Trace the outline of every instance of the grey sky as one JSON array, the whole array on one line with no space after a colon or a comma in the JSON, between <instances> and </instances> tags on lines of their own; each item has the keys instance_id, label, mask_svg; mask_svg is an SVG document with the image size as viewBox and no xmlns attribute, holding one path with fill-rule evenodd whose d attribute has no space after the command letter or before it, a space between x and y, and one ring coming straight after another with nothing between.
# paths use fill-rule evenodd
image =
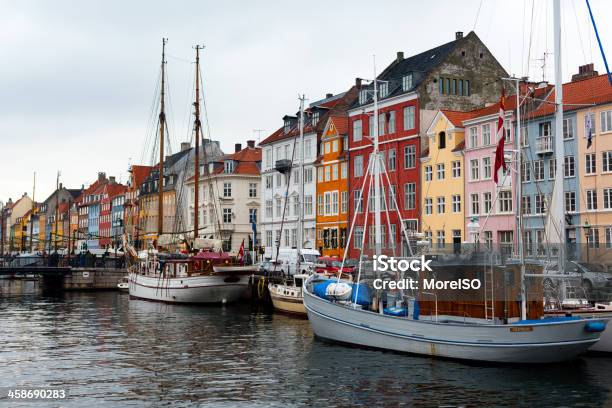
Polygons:
<instances>
[{"instance_id":1,"label":"grey sky","mask_svg":"<svg viewBox=\"0 0 612 408\"><path fill-rule=\"evenodd\" d=\"M187 140L194 53L192 46L197 43L207 45L202 55L205 94L212 137L221 141L222 149L231 152L234 143L257 137L252 129L266 129L262 137L279 127L284 114L297 111L297 93L305 93L311 101L348 89L356 76L371 78L373 53L381 70L402 50L408 56L454 39L455 31L469 32L474 26L480 0L448 1L316 1L302 2L280 1L28 1L3 1L0 23L0 200L14 199L26 191L31 195L33 171L37 172L37 201L46 198L54 188L57 169L61 171L63 184L74 188L94 182L98 170L126 181L128 163L140 163L159 66L162 36L168 36L169 122L175 152L180 141ZM483 0L475 31L509 72L541 79L541 62L535 60L553 49L551 0L535 0L532 32L531 27L532 0ZM605 70L583 0L563 0L563 77L567 81L581 63L593 62L601 74ZM604 0L591 0L604 46L612 59L612 6ZM547 79L553 82L552 53L547 60ZM531 62L526 62L531 31Z\"/></svg>"}]
</instances>

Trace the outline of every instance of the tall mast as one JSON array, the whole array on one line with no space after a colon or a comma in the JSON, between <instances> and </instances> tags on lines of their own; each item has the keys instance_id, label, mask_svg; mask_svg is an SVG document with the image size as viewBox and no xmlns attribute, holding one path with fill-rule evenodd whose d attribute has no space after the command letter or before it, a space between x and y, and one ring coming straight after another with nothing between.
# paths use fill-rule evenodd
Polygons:
<instances>
[{"instance_id":1,"label":"tall mast","mask_svg":"<svg viewBox=\"0 0 612 408\"><path fill-rule=\"evenodd\" d=\"M195 168L194 175L195 184L194 187L194 241L198 237L199 225L199 181L200 177L199 170L199 161L200 139L201 126L200 117L200 107L199 103L200 97L200 84L199 50L203 48L203 46L197 45L195 47L196 51L195 88L195 100L194 104L195 126L195 160L194 164Z\"/></svg>"},{"instance_id":2,"label":"tall mast","mask_svg":"<svg viewBox=\"0 0 612 408\"><path fill-rule=\"evenodd\" d=\"M303 208L304 196L304 182L303 178L304 168L304 109L305 95L300 96L300 124L299 128L300 132L300 156L299 177L300 187L299 202L298 235L298 240L297 244L298 250L298 259L299 261L299 256L303 247L303 240L304 222L303 218L304 212Z\"/></svg>"},{"instance_id":3,"label":"tall mast","mask_svg":"<svg viewBox=\"0 0 612 408\"><path fill-rule=\"evenodd\" d=\"M30 217L30 239L29 252L31 253L33 249L33 219L35 208L35 198L36 176L36 172L34 172L33 181L32 205Z\"/></svg>"},{"instance_id":4,"label":"tall mast","mask_svg":"<svg viewBox=\"0 0 612 408\"><path fill-rule=\"evenodd\" d=\"M59 181L60 173L58 170L56 181L56 194L55 217L54 222L55 220L54 239L54 244L55 252L57 253L58 228L59 220Z\"/></svg>"},{"instance_id":5,"label":"tall mast","mask_svg":"<svg viewBox=\"0 0 612 408\"><path fill-rule=\"evenodd\" d=\"M163 201L164 167L164 147L165 115L165 66L166 62L165 57L165 46L168 38L162 38L162 50L161 73L161 95L160 102L159 125L159 167L158 190L158 224L157 228L158 232L158 241L163 232Z\"/></svg>"},{"instance_id":6,"label":"tall mast","mask_svg":"<svg viewBox=\"0 0 612 408\"><path fill-rule=\"evenodd\" d=\"M553 195L552 202L556 204L553 208L555 212L549 215L556 224L557 222L559 251L558 257L559 261L559 273L563 273L564 266L565 222L564 213L563 180L564 149L563 128L563 108L562 99L563 95L562 82L561 47L560 4L560 0L553 0L554 30L554 47L555 69L555 145L556 175L554 182ZM556 243L555 239L552 243Z\"/></svg>"},{"instance_id":7,"label":"tall mast","mask_svg":"<svg viewBox=\"0 0 612 408\"><path fill-rule=\"evenodd\" d=\"M374 55L373 71L374 93L373 97L374 107L373 117L374 122L373 149L372 158L374 161L373 171L374 183L374 208L375 242L376 254L380 256L382 249L381 209L380 168L379 146L378 111L378 95L376 65Z\"/></svg>"}]
</instances>

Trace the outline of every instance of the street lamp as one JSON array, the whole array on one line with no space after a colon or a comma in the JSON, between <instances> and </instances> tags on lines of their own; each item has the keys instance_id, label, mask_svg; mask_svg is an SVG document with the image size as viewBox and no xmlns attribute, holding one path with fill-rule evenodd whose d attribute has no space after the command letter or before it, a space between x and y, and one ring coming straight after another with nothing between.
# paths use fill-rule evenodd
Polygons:
<instances>
[{"instance_id":1,"label":"street lamp","mask_svg":"<svg viewBox=\"0 0 612 408\"><path fill-rule=\"evenodd\" d=\"M590 230L591 226L588 221L585 221L584 226L583 226L585 234L587 247L586 249L587 259L587 263L589 263L589 247L590 241L589 243L590 237Z\"/></svg>"}]
</instances>

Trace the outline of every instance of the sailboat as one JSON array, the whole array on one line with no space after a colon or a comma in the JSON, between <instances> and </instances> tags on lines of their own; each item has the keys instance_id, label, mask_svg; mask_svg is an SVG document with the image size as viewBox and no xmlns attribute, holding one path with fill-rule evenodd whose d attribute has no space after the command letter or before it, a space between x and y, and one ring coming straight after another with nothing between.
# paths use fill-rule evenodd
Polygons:
<instances>
[{"instance_id":1,"label":"sailboat","mask_svg":"<svg viewBox=\"0 0 612 408\"><path fill-rule=\"evenodd\" d=\"M244 265L243 260L222 251L219 244L191 255L180 253L167 253L160 251L161 247L141 252L137 257L136 263L129 268L129 292L131 297L174 303L227 303L237 301L247 293L249 277L255 268ZM202 46L196 46L196 70L194 111L195 149L195 206L193 240L187 247L196 248L200 241L208 241L198 239L198 212L199 204L198 183L200 176L199 157L201 130L199 100L200 102L200 91L199 52ZM160 153L159 180L163 180L164 153L163 146L165 123L164 100L165 68L165 51L166 39L163 39L161 71L162 79L159 120ZM162 182L160 182L158 208L158 234L162 237L163 219L163 209Z\"/></svg>"},{"instance_id":2,"label":"sailboat","mask_svg":"<svg viewBox=\"0 0 612 408\"><path fill-rule=\"evenodd\" d=\"M488 321L482 319L438 313L436 297L436 312L421 317L419 300L402 294L401 298L391 297L396 302L391 304L387 293L387 307L384 307L383 294L371 287L372 280L362 282L360 278L365 269L365 264L360 260L357 283L353 283L340 279L329 279L316 275L309 276L303 288L304 304L314 333L317 337L343 343L430 356L485 362L518 363L550 363L573 359L598 342L609 320L601 318L587 319L579 317L561 317L549 319L527 319L527 299L525 287L526 274L522 255L520 279L521 319L510 322ZM375 255L382 255L381 222L381 179L388 179L379 147L378 134L378 98L376 69L374 68L373 86L374 94L374 117L373 146L360 195L369 189L374 196ZM555 0L555 56L560 48L560 9L559 0ZM562 105L559 97L557 107L557 124L562 118ZM339 286L350 289L349 295L336 296ZM408 242L408 233L402 224L402 233ZM354 218L348 240L353 237ZM560 87L560 66L556 85ZM375 186L372 190L368 185L368 180ZM563 143L562 138L558 136L557 143ZM557 146L557 154L564 151ZM562 158L556 162L559 167L562 162ZM365 232L361 246L365 243Z\"/></svg>"}]
</instances>

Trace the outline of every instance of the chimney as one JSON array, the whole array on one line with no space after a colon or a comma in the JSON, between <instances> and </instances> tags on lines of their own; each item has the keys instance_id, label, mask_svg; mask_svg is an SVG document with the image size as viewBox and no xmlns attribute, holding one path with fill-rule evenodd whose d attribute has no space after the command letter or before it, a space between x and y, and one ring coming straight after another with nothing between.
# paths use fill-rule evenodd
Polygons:
<instances>
[{"instance_id":1,"label":"chimney","mask_svg":"<svg viewBox=\"0 0 612 408\"><path fill-rule=\"evenodd\" d=\"M190 149L191 145L190 142L182 142L180 146L180 151L182 152Z\"/></svg>"},{"instance_id":2,"label":"chimney","mask_svg":"<svg viewBox=\"0 0 612 408\"><path fill-rule=\"evenodd\" d=\"M242 150L242 146L241 143L236 143L235 146L235 151L236 153Z\"/></svg>"},{"instance_id":3,"label":"chimney","mask_svg":"<svg viewBox=\"0 0 612 408\"><path fill-rule=\"evenodd\" d=\"M362 79L360 78L355 78L355 85L357 89L360 89L362 85Z\"/></svg>"},{"instance_id":4,"label":"chimney","mask_svg":"<svg viewBox=\"0 0 612 408\"><path fill-rule=\"evenodd\" d=\"M326 99L330 98L334 96L333 93L327 93L326 95Z\"/></svg>"},{"instance_id":5,"label":"chimney","mask_svg":"<svg viewBox=\"0 0 612 408\"><path fill-rule=\"evenodd\" d=\"M101 182L105 181L106 180L106 176L105 172L98 172L98 181Z\"/></svg>"},{"instance_id":6,"label":"chimney","mask_svg":"<svg viewBox=\"0 0 612 408\"><path fill-rule=\"evenodd\" d=\"M398 51L397 54L397 62L401 62L404 58L404 52L402 51Z\"/></svg>"},{"instance_id":7,"label":"chimney","mask_svg":"<svg viewBox=\"0 0 612 408\"><path fill-rule=\"evenodd\" d=\"M63 183L59 183L59 190L61 191L63 188Z\"/></svg>"},{"instance_id":8,"label":"chimney","mask_svg":"<svg viewBox=\"0 0 612 408\"><path fill-rule=\"evenodd\" d=\"M255 148L255 140L248 140L247 142L247 146L250 148Z\"/></svg>"},{"instance_id":9,"label":"chimney","mask_svg":"<svg viewBox=\"0 0 612 408\"><path fill-rule=\"evenodd\" d=\"M109 181L111 184L115 184L116 180L115 176L111 176L109 177Z\"/></svg>"},{"instance_id":10,"label":"chimney","mask_svg":"<svg viewBox=\"0 0 612 408\"><path fill-rule=\"evenodd\" d=\"M458 31L455 33L456 39L457 40L458 40L462 38L463 38L463 33L462 31Z\"/></svg>"},{"instance_id":11,"label":"chimney","mask_svg":"<svg viewBox=\"0 0 612 408\"><path fill-rule=\"evenodd\" d=\"M572 82L576 81L593 77L598 75L598 71L594 70L594 63L590 63L585 65L579 66L579 70L578 74L576 74L572 75Z\"/></svg>"}]
</instances>

